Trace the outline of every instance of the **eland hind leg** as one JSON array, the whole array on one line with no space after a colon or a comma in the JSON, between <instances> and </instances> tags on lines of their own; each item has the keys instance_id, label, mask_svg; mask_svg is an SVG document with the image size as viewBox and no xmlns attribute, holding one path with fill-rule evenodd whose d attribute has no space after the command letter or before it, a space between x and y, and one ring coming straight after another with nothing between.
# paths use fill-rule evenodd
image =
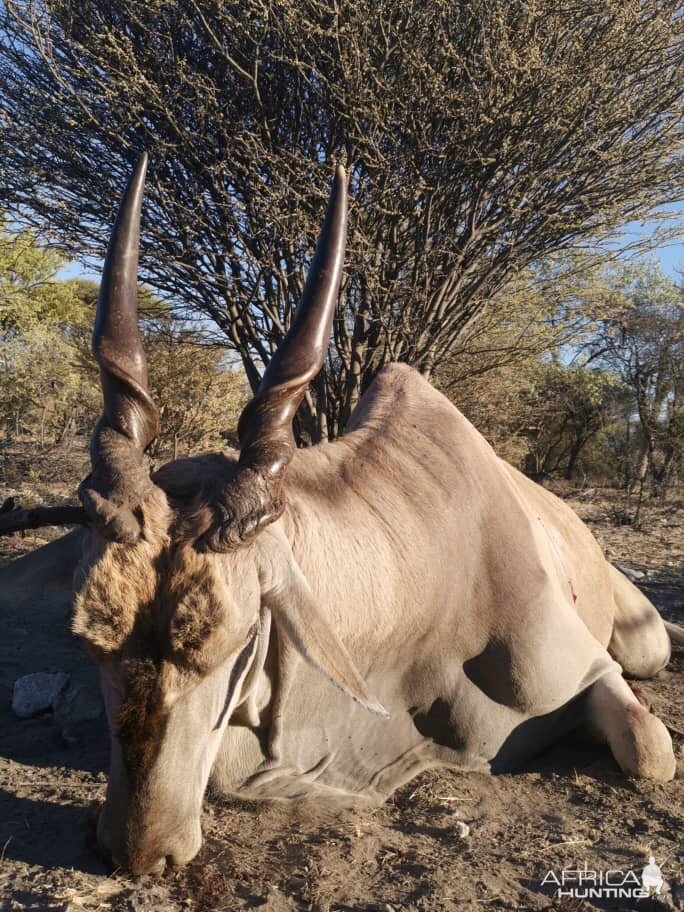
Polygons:
<instances>
[{"instance_id":1,"label":"eland hind leg","mask_svg":"<svg viewBox=\"0 0 684 912\"><path fill-rule=\"evenodd\" d=\"M636 678L650 678L667 665L670 657L670 638L663 620L654 606L623 574L611 567L611 578L613 585L615 608L614 626L608 648L610 655L620 664L627 675Z\"/></svg>"}]
</instances>

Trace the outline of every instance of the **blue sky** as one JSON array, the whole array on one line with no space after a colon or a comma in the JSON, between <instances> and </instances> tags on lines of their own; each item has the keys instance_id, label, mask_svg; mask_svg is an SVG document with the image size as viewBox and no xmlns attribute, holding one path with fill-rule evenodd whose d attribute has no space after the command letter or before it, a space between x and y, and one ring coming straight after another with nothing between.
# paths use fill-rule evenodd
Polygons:
<instances>
[{"instance_id":1,"label":"blue sky","mask_svg":"<svg viewBox=\"0 0 684 912\"><path fill-rule=\"evenodd\" d=\"M651 220L643 222L634 222L625 226L623 233L626 240L631 241L646 237L653 236L657 228L675 231L684 232L684 210L681 203L664 206L661 211L667 216L665 220L657 222ZM667 243L660 243L653 249L651 254L660 264L664 272L672 278L679 281L684 281L684 235Z\"/></svg>"},{"instance_id":2,"label":"blue sky","mask_svg":"<svg viewBox=\"0 0 684 912\"><path fill-rule=\"evenodd\" d=\"M684 243L678 241L658 249L655 254L664 271L673 278L681 281L684 277L680 273L684 274Z\"/></svg>"},{"instance_id":3,"label":"blue sky","mask_svg":"<svg viewBox=\"0 0 684 912\"><path fill-rule=\"evenodd\" d=\"M99 274L90 269L85 268L76 262L71 262L58 271L57 277L64 280L78 278L86 278L98 281L100 277Z\"/></svg>"}]
</instances>

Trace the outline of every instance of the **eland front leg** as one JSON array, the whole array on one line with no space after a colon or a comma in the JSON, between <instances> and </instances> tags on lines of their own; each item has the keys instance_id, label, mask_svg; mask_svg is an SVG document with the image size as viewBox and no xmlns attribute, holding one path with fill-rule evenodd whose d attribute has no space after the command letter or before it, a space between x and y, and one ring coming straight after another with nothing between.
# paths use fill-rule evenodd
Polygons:
<instances>
[{"instance_id":1,"label":"eland front leg","mask_svg":"<svg viewBox=\"0 0 684 912\"><path fill-rule=\"evenodd\" d=\"M663 781L670 781L675 775L676 763L670 736L663 722L641 705L620 673L613 671L603 676L590 687L587 694L588 721L594 733L608 744L616 761L626 775Z\"/></svg>"}]
</instances>

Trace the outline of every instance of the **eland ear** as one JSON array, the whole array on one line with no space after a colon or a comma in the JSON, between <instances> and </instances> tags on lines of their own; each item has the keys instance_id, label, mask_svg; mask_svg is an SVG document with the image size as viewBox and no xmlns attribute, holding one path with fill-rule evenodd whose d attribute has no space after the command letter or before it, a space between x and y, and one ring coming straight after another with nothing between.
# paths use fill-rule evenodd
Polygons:
<instances>
[{"instance_id":1,"label":"eland ear","mask_svg":"<svg viewBox=\"0 0 684 912\"><path fill-rule=\"evenodd\" d=\"M263 531L258 539L259 553L258 567L263 602L271 610L275 623L305 660L366 709L384 718L389 718L389 712L369 693L366 683L331 623L321 611L305 576L292 553L289 543L280 529L276 526Z\"/></svg>"}]
</instances>

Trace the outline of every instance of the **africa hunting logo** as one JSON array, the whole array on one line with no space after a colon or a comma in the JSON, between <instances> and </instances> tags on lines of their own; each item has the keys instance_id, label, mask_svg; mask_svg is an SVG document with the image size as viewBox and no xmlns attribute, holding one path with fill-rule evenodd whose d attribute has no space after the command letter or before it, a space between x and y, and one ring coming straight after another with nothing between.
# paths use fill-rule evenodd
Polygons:
<instances>
[{"instance_id":1,"label":"africa hunting logo","mask_svg":"<svg viewBox=\"0 0 684 912\"><path fill-rule=\"evenodd\" d=\"M579 899L606 899L610 898L627 899L647 898L654 894L660 894L663 884L663 879L660 868L655 862L655 858L650 855L648 863L639 876L634 870L611 869L606 871L585 869L564 869L557 873L550 869L542 881L542 886L555 886L554 897L559 899L565 897Z\"/></svg>"}]
</instances>

